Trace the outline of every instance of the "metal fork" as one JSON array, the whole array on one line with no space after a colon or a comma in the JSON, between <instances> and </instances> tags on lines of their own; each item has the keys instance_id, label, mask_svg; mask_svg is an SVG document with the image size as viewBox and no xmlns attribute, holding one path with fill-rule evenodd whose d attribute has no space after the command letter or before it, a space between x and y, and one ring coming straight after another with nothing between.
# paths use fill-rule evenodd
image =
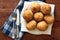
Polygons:
<instances>
[{"instance_id":1,"label":"metal fork","mask_svg":"<svg viewBox=\"0 0 60 40\"><path fill-rule=\"evenodd\" d=\"M12 34L12 38L15 38L15 27L14 23L16 20L17 14L15 12L12 16L13 24Z\"/></svg>"}]
</instances>

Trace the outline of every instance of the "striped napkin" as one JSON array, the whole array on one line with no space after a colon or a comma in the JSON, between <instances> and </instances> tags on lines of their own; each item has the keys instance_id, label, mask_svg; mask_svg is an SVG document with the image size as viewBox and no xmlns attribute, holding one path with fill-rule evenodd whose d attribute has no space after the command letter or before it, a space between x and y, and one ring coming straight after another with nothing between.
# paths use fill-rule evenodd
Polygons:
<instances>
[{"instance_id":1,"label":"striped napkin","mask_svg":"<svg viewBox=\"0 0 60 40\"><path fill-rule=\"evenodd\" d=\"M18 9L19 9L20 14L24 4L24 1L45 1L43 0L20 0L18 4L14 10L9 17L2 27L2 32L6 34L7 35L12 38L12 30L13 24L12 15L14 15L17 8ZM23 32L19 31L19 37L22 38L23 34ZM16 26L16 20L14 25ZM18 27L20 28L20 26ZM19 29L19 30L20 30L21 29Z\"/></svg>"}]
</instances>

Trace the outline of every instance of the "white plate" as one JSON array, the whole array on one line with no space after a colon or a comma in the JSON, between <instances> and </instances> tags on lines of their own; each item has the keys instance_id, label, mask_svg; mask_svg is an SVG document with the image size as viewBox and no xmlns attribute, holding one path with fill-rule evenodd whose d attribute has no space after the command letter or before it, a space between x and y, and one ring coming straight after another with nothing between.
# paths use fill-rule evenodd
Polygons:
<instances>
[{"instance_id":1,"label":"white plate","mask_svg":"<svg viewBox=\"0 0 60 40\"><path fill-rule=\"evenodd\" d=\"M32 2L29 2L25 1L24 3L24 7L23 7L20 17L21 15L21 31L26 32L37 35L44 34L52 35L51 34L51 32L53 24L50 24L47 30L45 31L41 31L37 29L31 31L27 30L26 26L26 22L24 18L23 17L23 13L25 9L30 9L30 5ZM51 14L54 18L54 9L55 5L54 4L50 4L51 8ZM44 4L44 2L39 1L35 1L38 2L40 5ZM33 3L34 2L35 2L34 0Z\"/></svg>"}]
</instances>

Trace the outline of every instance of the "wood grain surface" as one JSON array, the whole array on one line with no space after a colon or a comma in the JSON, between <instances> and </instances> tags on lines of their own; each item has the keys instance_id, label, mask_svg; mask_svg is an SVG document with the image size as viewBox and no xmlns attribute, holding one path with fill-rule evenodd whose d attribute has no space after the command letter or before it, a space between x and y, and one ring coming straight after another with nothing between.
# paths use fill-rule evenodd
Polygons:
<instances>
[{"instance_id":1,"label":"wood grain surface","mask_svg":"<svg viewBox=\"0 0 60 40\"><path fill-rule=\"evenodd\" d=\"M40 35L36 36L38 35L34 35L27 33L25 33L22 38L22 40L60 40L60 0L46 0L47 3L51 3L55 4L55 14L54 12L55 19L52 31L52 34L50 35ZM13 10L16 6L19 1L17 0L0 0L0 29L4 23L10 15ZM12 39L3 33L2 34L2 30L0 30L0 40L14 40Z\"/></svg>"}]
</instances>

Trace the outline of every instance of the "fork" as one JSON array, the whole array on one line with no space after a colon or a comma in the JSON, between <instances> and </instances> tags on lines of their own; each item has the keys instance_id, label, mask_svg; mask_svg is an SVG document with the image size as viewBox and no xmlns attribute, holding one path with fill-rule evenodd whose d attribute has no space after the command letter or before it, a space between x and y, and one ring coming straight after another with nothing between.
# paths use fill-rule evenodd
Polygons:
<instances>
[{"instance_id":1,"label":"fork","mask_svg":"<svg viewBox=\"0 0 60 40\"><path fill-rule=\"evenodd\" d=\"M16 18L17 16L15 12L12 16L13 23L12 34L12 38L15 38L15 32L14 34L15 30L15 26L14 23L16 20Z\"/></svg>"}]
</instances>

